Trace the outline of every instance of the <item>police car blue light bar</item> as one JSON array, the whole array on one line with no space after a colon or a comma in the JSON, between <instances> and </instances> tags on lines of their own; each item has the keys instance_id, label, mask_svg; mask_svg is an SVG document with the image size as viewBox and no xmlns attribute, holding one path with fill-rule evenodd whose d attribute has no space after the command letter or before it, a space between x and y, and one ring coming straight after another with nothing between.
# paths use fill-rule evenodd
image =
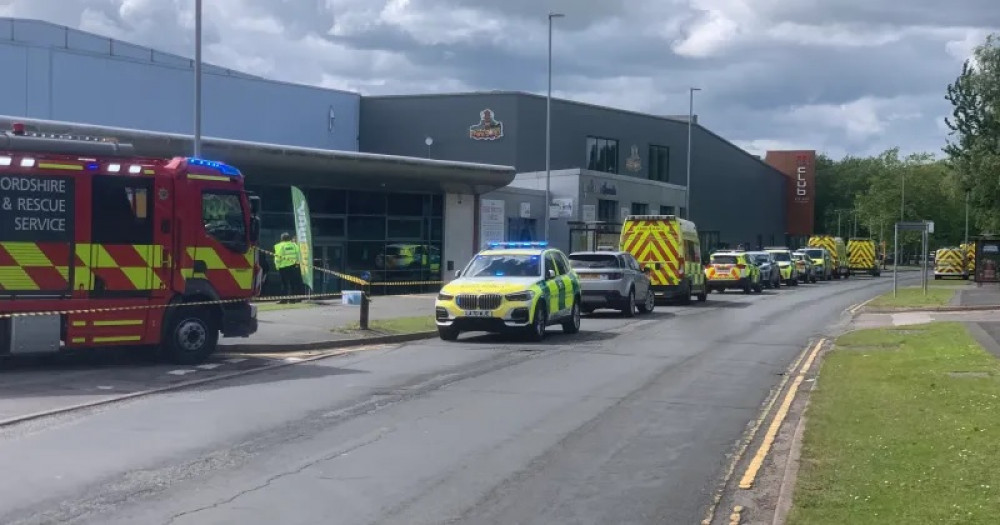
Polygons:
<instances>
[{"instance_id":1,"label":"police car blue light bar","mask_svg":"<svg viewBox=\"0 0 1000 525\"><path fill-rule=\"evenodd\" d=\"M221 162L202 159L198 158L190 157L187 160L189 165L199 166L204 167L218 171L224 175L236 177L241 176L240 172L237 168Z\"/></svg>"},{"instance_id":2,"label":"police car blue light bar","mask_svg":"<svg viewBox=\"0 0 1000 525\"><path fill-rule=\"evenodd\" d=\"M544 248L548 246L548 241L539 241L537 242L489 242L489 248L502 248L506 249L523 248Z\"/></svg>"}]
</instances>

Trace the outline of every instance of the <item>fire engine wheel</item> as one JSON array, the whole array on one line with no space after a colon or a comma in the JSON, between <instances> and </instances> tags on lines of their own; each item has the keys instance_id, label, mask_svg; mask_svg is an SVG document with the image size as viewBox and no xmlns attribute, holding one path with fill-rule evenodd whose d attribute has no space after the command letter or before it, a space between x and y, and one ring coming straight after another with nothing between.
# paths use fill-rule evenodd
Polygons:
<instances>
[{"instance_id":1,"label":"fire engine wheel","mask_svg":"<svg viewBox=\"0 0 1000 525\"><path fill-rule=\"evenodd\" d=\"M177 364L194 364L202 362L215 351L218 340L218 330L214 325L213 317L208 309L197 307L179 307L167 332L167 336L164 342L165 357L170 361Z\"/></svg>"}]
</instances>

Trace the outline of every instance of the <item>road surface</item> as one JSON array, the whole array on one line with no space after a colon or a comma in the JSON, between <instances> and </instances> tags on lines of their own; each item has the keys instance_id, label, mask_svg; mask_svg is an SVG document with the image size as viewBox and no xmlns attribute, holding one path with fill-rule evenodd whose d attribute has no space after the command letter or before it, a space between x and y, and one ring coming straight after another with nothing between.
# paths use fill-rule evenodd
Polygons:
<instances>
[{"instance_id":1,"label":"road surface","mask_svg":"<svg viewBox=\"0 0 1000 525\"><path fill-rule=\"evenodd\" d=\"M585 318L580 335L566 336L553 326L546 342L535 344L467 333L457 344L433 340L366 350L346 356L307 362L0 429L0 523L184 524L429 524L434 523L521 524L691 524L700 522L735 445L788 364L813 339L831 331L846 318L843 310L890 288L892 276L798 286L749 296L731 292L689 307L658 307L654 314L626 320L608 314ZM133 373L128 365L68 375L63 384L35 383L31 391L6 402L11 413L27 412L16 404L58 397L57 389L105 383ZM14 370L0 377L14 382L21 372Z\"/></svg>"}]
</instances>

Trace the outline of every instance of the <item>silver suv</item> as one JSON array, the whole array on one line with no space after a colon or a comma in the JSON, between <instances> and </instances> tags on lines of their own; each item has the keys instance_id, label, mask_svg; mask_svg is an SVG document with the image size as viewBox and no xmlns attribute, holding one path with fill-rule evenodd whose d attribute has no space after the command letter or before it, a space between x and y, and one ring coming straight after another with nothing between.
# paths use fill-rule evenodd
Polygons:
<instances>
[{"instance_id":1,"label":"silver suv","mask_svg":"<svg viewBox=\"0 0 1000 525\"><path fill-rule=\"evenodd\" d=\"M779 288L781 284L781 276L779 267L772 254L766 251L748 251L747 254L752 262L760 268L761 274L761 283L767 288Z\"/></svg>"},{"instance_id":2,"label":"silver suv","mask_svg":"<svg viewBox=\"0 0 1000 525\"><path fill-rule=\"evenodd\" d=\"M651 289L649 277L630 253L621 251L588 251L572 253L568 256L571 266L578 276L581 288L582 312L588 314L599 308L618 309L626 317L634 316L637 310L642 313L651 313L655 306L655 295Z\"/></svg>"}]
</instances>

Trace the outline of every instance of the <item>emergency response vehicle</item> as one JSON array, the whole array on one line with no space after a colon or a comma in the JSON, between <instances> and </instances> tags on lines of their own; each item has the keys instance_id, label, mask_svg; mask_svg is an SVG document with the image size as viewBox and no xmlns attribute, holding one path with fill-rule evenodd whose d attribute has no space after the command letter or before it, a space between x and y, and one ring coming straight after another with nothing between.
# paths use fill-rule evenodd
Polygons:
<instances>
[{"instance_id":1,"label":"emergency response vehicle","mask_svg":"<svg viewBox=\"0 0 1000 525\"><path fill-rule=\"evenodd\" d=\"M54 352L59 350L111 346L158 346L167 359L179 363L197 363L213 352L219 336L248 336L257 330L256 308L249 302L258 290L260 277L256 246L260 228L256 213L260 201L247 195L241 171L222 163L194 158L157 159L134 156L132 146L108 141L55 138L27 132L17 123L13 131L0 134L0 305L0 355Z\"/></svg>"},{"instance_id":2,"label":"emergency response vehicle","mask_svg":"<svg viewBox=\"0 0 1000 525\"><path fill-rule=\"evenodd\" d=\"M766 247L765 251L771 254L777 265L779 270L781 280L788 286L798 286L800 278L798 267L795 265L791 250L786 247Z\"/></svg>"},{"instance_id":3,"label":"emergency response vehicle","mask_svg":"<svg viewBox=\"0 0 1000 525\"><path fill-rule=\"evenodd\" d=\"M934 279L939 280L948 277L959 277L963 279L968 279L969 275L964 254L962 248L951 247L947 247L936 250L934 257Z\"/></svg>"},{"instance_id":4,"label":"emergency response vehicle","mask_svg":"<svg viewBox=\"0 0 1000 525\"><path fill-rule=\"evenodd\" d=\"M619 243L619 250L630 253L639 263L644 271L648 269L652 289L658 299L675 299L684 304L689 304L693 294L701 301L707 300L708 291L702 265L700 241L695 223L670 215L628 215L622 226Z\"/></svg>"},{"instance_id":5,"label":"emergency response vehicle","mask_svg":"<svg viewBox=\"0 0 1000 525\"><path fill-rule=\"evenodd\" d=\"M970 242L961 244L960 249L964 252L966 263L966 271L968 275L974 275L975 271L976 251L976 245L975 241L970 241Z\"/></svg>"},{"instance_id":6,"label":"emergency response vehicle","mask_svg":"<svg viewBox=\"0 0 1000 525\"><path fill-rule=\"evenodd\" d=\"M722 293L728 289L738 289L749 295L752 292L759 293L763 291L760 268L750 260L749 255L742 251L719 251L711 254L709 263L704 271L707 281L708 289Z\"/></svg>"},{"instance_id":7,"label":"emergency response vehicle","mask_svg":"<svg viewBox=\"0 0 1000 525\"><path fill-rule=\"evenodd\" d=\"M798 272L801 283L814 283L817 281L816 272L813 261L806 252L799 250L791 252Z\"/></svg>"},{"instance_id":8,"label":"emergency response vehicle","mask_svg":"<svg viewBox=\"0 0 1000 525\"><path fill-rule=\"evenodd\" d=\"M547 326L560 323L565 334L574 334L579 331L581 320L581 294L579 280L566 257L560 250L548 247L547 242L508 242L490 244L488 248L476 254L464 269L456 272L456 279L441 288L435 303L435 318L440 338L449 341L456 340L463 331L485 331L489 332L520 331L536 342L544 339Z\"/></svg>"},{"instance_id":9,"label":"emergency response vehicle","mask_svg":"<svg viewBox=\"0 0 1000 525\"><path fill-rule=\"evenodd\" d=\"M799 251L806 254L811 260L813 264L813 270L815 278L819 280L828 281L833 278L834 268L834 264L831 255L825 248L819 247L807 247Z\"/></svg>"},{"instance_id":10,"label":"emergency response vehicle","mask_svg":"<svg viewBox=\"0 0 1000 525\"><path fill-rule=\"evenodd\" d=\"M880 275L879 259L876 256L876 248L874 240L863 238L853 238L848 241L847 249L848 253L849 268L851 272L861 272L869 274L876 277Z\"/></svg>"},{"instance_id":11,"label":"emergency response vehicle","mask_svg":"<svg viewBox=\"0 0 1000 525\"><path fill-rule=\"evenodd\" d=\"M850 270L846 246L842 238L829 235L814 235L809 238L807 245L809 247L824 248L829 254L833 265L831 275L833 279L846 278L850 276Z\"/></svg>"}]
</instances>

